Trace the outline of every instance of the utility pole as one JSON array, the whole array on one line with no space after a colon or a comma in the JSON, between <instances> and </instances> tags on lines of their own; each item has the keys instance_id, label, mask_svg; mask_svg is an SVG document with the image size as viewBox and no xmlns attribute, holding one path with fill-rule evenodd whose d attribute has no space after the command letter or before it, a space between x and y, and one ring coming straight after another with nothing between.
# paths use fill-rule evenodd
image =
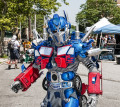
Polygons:
<instances>
[{"instance_id":1,"label":"utility pole","mask_svg":"<svg viewBox=\"0 0 120 107\"><path fill-rule=\"evenodd\" d=\"M28 33L29 31L28 36L29 34L28 38L29 37L28 39L30 42L31 38L31 16L29 14L28 19Z\"/></svg>"},{"instance_id":2,"label":"utility pole","mask_svg":"<svg viewBox=\"0 0 120 107\"><path fill-rule=\"evenodd\" d=\"M43 32L43 36L44 40L47 40L48 36L46 29L47 27L47 21L45 15L44 17L44 21Z\"/></svg>"},{"instance_id":3,"label":"utility pole","mask_svg":"<svg viewBox=\"0 0 120 107\"><path fill-rule=\"evenodd\" d=\"M21 40L21 20L20 22L20 42Z\"/></svg>"},{"instance_id":4,"label":"utility pole","mask_svg":"<svg viewBox=\"0 0 120 107\"><path fill-rule=\"evenodd\" d=\"M36 14L35 12L34 21L34 28L36 31Z\"/></svg>"}]
</instances>

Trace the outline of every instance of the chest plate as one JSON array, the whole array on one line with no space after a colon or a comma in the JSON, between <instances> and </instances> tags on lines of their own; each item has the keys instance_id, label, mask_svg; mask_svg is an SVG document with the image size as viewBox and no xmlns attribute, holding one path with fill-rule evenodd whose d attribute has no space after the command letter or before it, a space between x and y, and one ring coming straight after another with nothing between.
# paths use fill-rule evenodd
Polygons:
<instances>
[{"instance_id":1,"label":"chest plate","mask_svg":"<svg viewBox=\"0 0 120 107\"><path fill-rule=\"evenodd\" d=\"M75 61L74 49L75 48L71 47L71 45L65 45L67 46L59 47L57 50L57 57L55 57L55 62L56 62L58 67L65 68L71 63L74 63ZM53 51L54 49L51 47L49 47L41 46L39 50L35 50L35 54L34 52L35 56L35 62L37 65L41 65L42 70L43 69L46 68L47 64L50 63L51 63L50 58L52 57Z\"/></svg>"},{"instance_id":2,"label":"chest plate","mask_svg":"<svg viewBox=\"0 0 120 107\"><path fill-rule=\"evenodd\" d=\"M55 59L56 62L58 67L65 68L71 63L74 63L75 59L74 50L74 48L69 45L61 47L59 47L57 51L57 57Z\"/></svg>"},{"instance_id":3,"label":"chest plate","mask_svg":"<svg viewBox=\"0 0 120 107\"><path fill-rule=\"evenodd\" d=\"M36 64L41 66L41 69L47 68L46 67L50 61L50 57L51 57L53 52L53 48L51 47L49 47L41 46L39 50L35 50L35 54L34 52L35 58L35 62Z\"/></svg>"}]
</instances>

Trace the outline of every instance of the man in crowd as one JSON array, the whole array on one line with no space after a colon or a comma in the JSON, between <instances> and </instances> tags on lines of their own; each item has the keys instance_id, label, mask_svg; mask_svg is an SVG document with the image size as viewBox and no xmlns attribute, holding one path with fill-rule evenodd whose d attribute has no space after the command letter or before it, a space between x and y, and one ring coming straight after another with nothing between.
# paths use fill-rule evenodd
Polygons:
<instances>
[{"instance_id":1,"label":"man in crowd","mask_svg":"<svg viewBox=\"0 0 120 107\"><path fill-rule=\"evenodd\" d=\"M9 64L8 67L9 70L11 67L11 62L13 62L14 60L15 65L15 69L18 69L17 65L19 57L20 57L19 53L19 49L20 45L18 41L17 40L17 36L15 35L14 34L11 40L8 44L8 48L10 52L10 60L8 64Z\"/></svg>"}]
</instances>

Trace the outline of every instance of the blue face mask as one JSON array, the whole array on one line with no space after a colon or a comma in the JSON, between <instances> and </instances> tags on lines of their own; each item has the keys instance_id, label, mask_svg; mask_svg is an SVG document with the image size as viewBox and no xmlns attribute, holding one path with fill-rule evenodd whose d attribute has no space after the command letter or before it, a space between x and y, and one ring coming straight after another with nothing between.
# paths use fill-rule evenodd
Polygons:
<instances>
[{"instance_id":1,"label":"blue face mask","mask_svg":"<svg viewBox=\"0 0 120 107\"><path fill-rule=\"evenodd\" d=\"M70 26L69 22L67 22L67 20L63 17L62 17L57 14L56 13L50 21L49 19L48 26L48 32L50 33L51 37L57 46L59 46L65 44L68 39Z\"/></svg>"}]
</instances>

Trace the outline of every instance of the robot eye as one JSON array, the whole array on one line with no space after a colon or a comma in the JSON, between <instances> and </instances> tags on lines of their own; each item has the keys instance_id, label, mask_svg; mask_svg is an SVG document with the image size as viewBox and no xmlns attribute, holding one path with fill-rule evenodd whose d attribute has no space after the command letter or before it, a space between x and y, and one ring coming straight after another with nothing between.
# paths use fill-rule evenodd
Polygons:
<instances>
[{"instance_id":1,"label":"robot eye","mask_svg":"<svg viewBox=\"0 0 120 107\"><path fill-rule=\"evenodd\" d=\"M60 31L64 31L66 29L62 28L64 29L60 29Z\"/></svg>"},{"instance_id":2,"label":"robot eye","mask_svg":"<svg viewBox=\"0 0 120 107\"><path fill-rule=\"evenodd\" d=\"M58 32L56 31L58 30L54 31L52 32L54 33Z\"/></svg>"}]
</instances>

